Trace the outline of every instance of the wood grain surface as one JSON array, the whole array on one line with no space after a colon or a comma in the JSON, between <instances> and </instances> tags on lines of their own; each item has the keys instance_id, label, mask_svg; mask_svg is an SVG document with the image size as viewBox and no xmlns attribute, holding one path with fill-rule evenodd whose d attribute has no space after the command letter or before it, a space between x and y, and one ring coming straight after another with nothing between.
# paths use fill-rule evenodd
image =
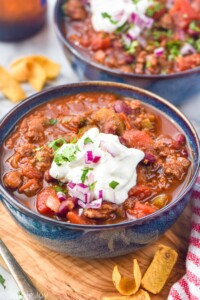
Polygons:
<instances>
[{"instance_id":1,"label":"wood grain surface","mask_svg":"<svg viewBox=\"0 0 200 300\"><path fill-rule=\"evenodd\" d=\"M164 288L159 295L151 295L151 300L165 300L171 287L185 272L185 260L188 244L190 228L190 221L191 211L189 205L185 210L183 214L172 228L156 242L134 253L128 255L110 259L93 260L76 258L65 256L49 250L38 244L23 231L13 220L4 207L0 203L0 224L1 232L0 236L25 271L30 277L35 285L45 296L45 300L101 300L102 296L111 296L118 295L111 281L111 276L114 265L118 264L121 271L124 275L131 275L132 265L132 259L137 257L143 274L152 259L159 243L172 247L178 252L179 256L178 260ZM0 258L0 265L4 264Z\"/></svg>"}]
</instances>

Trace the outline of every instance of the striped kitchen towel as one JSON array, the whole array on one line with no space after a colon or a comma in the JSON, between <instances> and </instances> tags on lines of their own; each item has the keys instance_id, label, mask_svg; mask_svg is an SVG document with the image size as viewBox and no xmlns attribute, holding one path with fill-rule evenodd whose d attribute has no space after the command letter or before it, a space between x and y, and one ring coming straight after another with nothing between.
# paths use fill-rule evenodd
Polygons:
<instances>
[{"instance_id":1,"label":"striped kitchen towel","mask_svg":"<svg viewBox=\"0 0 200 300\"><path fill-rule=\"evenodd\" d=\"M178 282L173 285L171 289L167 300L200 300L200 175L199 175L192 194L192 222L190 238L189 246L187 255L186 260L186 273Z\"/></svg>"}]
</instances>

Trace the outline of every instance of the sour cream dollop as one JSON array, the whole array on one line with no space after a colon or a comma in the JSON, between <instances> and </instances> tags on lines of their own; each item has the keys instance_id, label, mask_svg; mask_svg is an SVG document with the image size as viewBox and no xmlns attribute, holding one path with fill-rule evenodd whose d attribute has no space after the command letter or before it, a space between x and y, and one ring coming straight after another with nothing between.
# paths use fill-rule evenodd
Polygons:
<instances>
[{"instance_id":1,"label":"sour cream dollop","mask_svg":"<svg viewBox=\"0 0 200 300\"><path fill-rule=\"evenodd\" d=\"M83 185L87 187L92 187L92 199L90 201L101 198L104 200L118 204L123 203L128 197L128 193L131 188L136 185L137 177L136 168L138 164L144 157L144 152L140 150L132 148L128 148L120 143L118 136L109 134L100 133L97 128L92 128L85 133L75 144L63 144L55 153L54 159L51 166L50 175L62 182L67 183ZM72 188L69 192L71 196L74 196ZM63 157L68 157L69 161L63 160Z\"/></svg>"},{"instance_id":2,"label":"sour cream dollop","mask_svg":"<svg viewBox=\"0 0 200 300\"><path fill-rule=\"evenodd\" d=\"M130 17L132 13L136 13L139 16L143 16L145 13L148 7L152 5L153 0L142 0L138 1L126 0L90 0L91 11L92 15L92 24L95 31L102 31L110 33L114 31L125 23ZM141 28L136 28L139 26L135 26L135 31L137 31Z\"/></svg>"}]
</instances>

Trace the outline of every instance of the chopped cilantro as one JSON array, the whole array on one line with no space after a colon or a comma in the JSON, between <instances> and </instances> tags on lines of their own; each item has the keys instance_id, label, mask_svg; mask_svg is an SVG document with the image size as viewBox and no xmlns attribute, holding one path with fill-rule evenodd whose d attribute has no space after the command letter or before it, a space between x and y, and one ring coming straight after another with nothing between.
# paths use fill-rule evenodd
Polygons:
<instances>
[{"instance_id":1,"label":"chopped cilantro","mask_svg":"<svg viewBox=\"0 0 200 300\"><path fill-rule=\"evenodd\" d=\"M49 119L49 123L50 125L54 125L58 123L58 120L56 119Z\"/></svg>"},{"instance_id":2,"label":"chopped cilantro","mask_svg":"<svg viewBox=\"0 0 200 300\"><path fill-rule=\"evenodd\" d=\"M141 0L132 0L133 3L136 4Z\"/></svg>"},{"instance_id":3,"label":"chopped cilantro","mask_svg":"<svg viewBox=\"0 0 200 300\"><path fill-rule=\"evenodd\" d=\"M128 53L130 54L134 54L136 50L136 48L139 44L139 42L137 41L132 41L128 49Z\"/></svg>"},{"instance_id":4,"label":"chopped cilantro","mask_svg":"<svg viewBox=\"0 0 200 300\"><path fill-rule=\"evenodd\" d=\"M97 182L96 180L94 183L93 181L93 183L88 185L90 191L94 191L95 186Z\"/></svg>"},{"instance_id":5,"label":"chopped cilantro","mask_svg":"<svg viewBox=\"0 0 200 300\"><path fill-rule=\"evenodd\" d=\"M62 138L60 138L55 140L51 142L50 142L47 144L48 146L49 147L56 151L56 150L62 146L62 145L66 143L66 141Z\"/></svg>"},{"instance_id":6,"label":"chopped cilantro","mask_svg":"<svg viewBox=\"0 0 200 300\"><path fill-rule=\"evenodd\" d=\"M57 186L53 186L54 190L57 192L62 192L66 194L66 188L62 186L56 185Z\"/></svg>"},{"instance_id":7,"label":"chopped cilantro","mask_svg":"<svg viewBox=\"0 0 200 300\"><path fill-rule=\"evenodd\" d=\"M158 3L158 4L153 5L155 6L150 6L148 9L147 7L146 14L148 17L152 17L155 13L159 12L163 7L162 5Z\"/></svg>"},{"instance_id":8,"label":"chopped cilantro","mask_svg":"<svg viewBox=\"0 0 200 300\"><path fill-rule=\"evenodd\" d=\"M115 25L119 22L112 19L111 14L110 16L107 12L103 12L102 14L101 12L102 17L107 19L113 24Z\"/></svg>"},{"instance_id":9,"label":"chopped cilantro","mask_svg":"<svg viewBox=\"0 0 200 300\"><path fill-rule=\"evenodd\" d=\"M186 42L193 46L195 46L195 40L194 39L190 37L190 38L187 39Z\"/></svg>"},{"instance_id":10,"label":"chopped cilantro","mask_svg":"<svg viewBox=\"0 0 200 300\"><path fill-rule=\"evenodd\" d=\"M3 287L5 290L6 287L5 283L5 279L0 273L0 283Z\"/></svg>"},{"instance_id":11,"label":"chopped cilantro","mask_svg":"<svg viewBox=\"0 0 200 300\"><path fill-rule=\"evenodd\" d=\"M113 189L115 189L119 184L119 183L115 181L111 181L109 184L109 186Z\"/></svg>"},{"instance_id":12,"label":"chopped cilantro","mask_svg":"<svg viewBox=\"0 0 200 300\"><path fill-rule=\"evenodd\" d=\"M54 158L54 162L59 166L65 163L66 162L71 162L75 160L76 158L76 153L77 151L74 145L72 144L68 144L68 147L67 147L63 149L62 148L62 152L56 151L55 154Z\"/></svg>"},{"instance_id":13,"label":"chopped cilantro","mask_svg":"<svg viewBox=\"0 0 200 300\"><path fill-rule=\"evenodd\" d=\"M200 52L200 39L198 39L195 44L195 46L198 52Z\"/></svg>"},{"instance_id":14,"label":"chopped cilantro","mask_svg":"<svg viewBox=\"0 0 200 300\"><path fill-rule=\"evenodd\" d=\"M88 144L89 143L93 143L93 141L88 137L84 139L84 145Z\"/></svg>"},{"instance_id":15,"label":"chopped cilantro","mask_svg":"<svg viewBox=\"0 0 200 300\"><path fill-rule=\"evenodd\" d=\"M71 142L69 143L74 144L77 142L77 138L75 136L71 141Z\"/></svg>"},{"instance_id":16,"label":"chopped cilantro","mask_svg":"<svg viewBox=\"0 0 200 300\"><path fill-rule=\"evenodd\" d=\"M180 55L181 42L177 40L175 41L170 41L167 43L167 47L169 51L170 54L169 57L170 60L173 59L179 55Z\"/></svg>"},{"instance_id":17,"label":"chopped cilantro","mask_svg":"<svg viewBox=\"0 0 200 300\"><path fill-rule=\"evenodd\" d=\"M75 147L76 151L80 151L79 152L81 151L79 147L78 146L77 144Z\"/></svg>"},{"instance_id":18,"label":"chopped cilantro","mask_svg":"<svg viewBox=\"0 0 200 300\"><path fill-rule=\"evenodd\" d=\"M145 66L147 69L151 67L152 65L151 61L147 61L145 65Z\"/></svg>"},{"instance_id":19,"label":"chopped cilantro","mask_svg":"<svg viewBox=\"0 0 200 300\"><path fill-rule=\"evenodd\" d=\"M115 32L118 34L121 33L125 32L130 28L130 24L127 22L125 22L125 23L117 28Z\"/></svg>"},{"instance_id":20,"label":"chopped cilantro","mask_svg":"<svg viewBox=\"0 0 200 300\"><path fill-rule=\"evenodd\" d=\"M82 169L81 182L84 183L88 177L87 176L88 172L91 170L93 170L93 168L89 168L85 167L86 168Z\"/></svg>"},{"instance_id":21,"label":"chopped cilantro","mask_svg":"<svg viewBox=\"0 0 200 300\"><path fill-rule=\"evenodd\" d=\"M190 29L196 32L199 32L200 34L200 28L195 21L192 21L189 26Z\"/></svg>"}]
</instances>

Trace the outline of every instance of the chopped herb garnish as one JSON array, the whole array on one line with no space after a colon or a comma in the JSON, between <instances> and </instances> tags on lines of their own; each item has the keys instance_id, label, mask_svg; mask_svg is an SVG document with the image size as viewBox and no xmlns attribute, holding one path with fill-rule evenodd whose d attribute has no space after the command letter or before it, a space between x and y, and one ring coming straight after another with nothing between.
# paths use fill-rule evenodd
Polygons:
<instances>
[{"instance_id":1,"label":"chopped herb garnish","mask_svg":"<svg viewBox=\"0 0 200 300\"><path fill-rule=\"evenodd\" d=\"M152 6L148 8L147 7L146 14L148 17L152 17L155 13L159 12L163 7L161 4L157 4L153 6Z\"/></svg>"},{"instance_id":2,"label":"chopped herb garnish","mask_svg":"<svg viewBox=\"0 0 200 300\"><path fill-rule=\"evenodd\" d=\"M84 145L88 144L89 143L93 143L93 141L88 137L84 139Z\"/></svg>"},{"instance_id":3,"label":"chopped herb garnish","mask_svg":"<svg viewBox=\"0 0 200 300\"><path fill-rule=\"evenodd\" d=\"M128 31L129 27L130 29L130 24L127 22L125 22L125 23L117 28L115 32L118 34L121 33Z\"/></svg>"},{"instance_id":4,"label":"chopped herb garnish","mask_svg":"<svg viewBox=\"0 0 200 300\"><path fill-rule=\"evenodd\" d=\"M109 186L113 189L114 189L120 184L118 182L114 181L113 181L109 183Z\"/></svg>"},{"instance_id":5,"label":"chopped herb garnish","mask_svg":"<svg viewBox=\"0 0 200 300\"><path fill-rule=\"evenodd\" d=\"M111 14L110 16L107 12L103 12L102 14L101 12L102 17L107 19L113 24L115 25L119 22L112 19Z\"/></svg>"},{"instance_id":6,"label":"chopped herb garnish","mask_svg":"<svg viewBox=\"0 0 200 300\"><path fill-rule=\"evenodd\" d=\"M77 151L74 145L75 144L68 144L68 147L67 147L63 149L62 148L62 152L56 151L54 159L54 162L59 166L65 163L66 162L71 162L75 160L76 160L76 153Z\"/></svg>"},{"instance_id":7,"label":"chopped herb garnish","mask_svg":"<svg viewBox=\"0 0 200 300\"><path fill-rule=\"evenodd\" d=\"M50 119L49 122L50 125L54 125L58 123L58 120L56 119Z\"/></svg>"},{"instance_id":8,"label":"chopped herb garnish","mask_svg":"<svg viewBox=\"0 0 200 300\"><path fill-rule=\"evenodd\" d=\"M198 24L194 21L192 21L189 26L190 29L196 32L200 32L200 27L196 25Z\"/></svg>"},{"instance_id":9,"label":"chopped herb garnish","mask_svg":"<svg viewBox=\"0 0 200 300\"><path fill-rule=\"evenodd\" d=\"M77 142L77 138L75 136L70 143L73 144L75 144Z\"/></svg>"},{"instance_id":10,"label":"chopped herb garnish","mask_svg":"<svg viewBox=\"0 0 200 300\"><path fill-rule=\"evenodd\" d=\"M94 183L93 181L93 183L88 185L90 191L94 191L95 186L97 182L96 180Z\"/></svg>"},{"instance_id":11,"label":"chopped herb garnish","mask_svg":"<svg viewBox=\"0 0 200 300\"><path fill-rule=\"evenodd\" d=\"M66 144L66 141L62 138L60 138L55 140L51 142L50 142L47 144L48 146L49 147L56 151L56 150L62 146L64 144Z\"/></svg>"},{"instance_id":12,"label":"chopped herb garnish","mask_svg":"<svg viewBox=\"0 0 200 300\"><path fill-rule=\"evenodd\" d=\"M52 187L55 188L53 189L57 192L62 192L66 194L66 192L67 192L65 187L57 185Z\"/></svg>"},{"instance_id":13,"label":"chopped herb garnish","mask_svg":"<svg viewBox=\"0 0 200 300\"><path fill-rule=\"evenodd\" d=\"M133 3L136 4L141 0L132 0Z\"/></svg>"},{"instance_id":14,"label":"chopped herb garnish","mask_svg":"<svg viewBox=\"0 0 200 300\"><path fill-rule=\"evenodd\" d=\"M200 52L200 39L198 39L195 44L195 46L198 52Z\"/></svg>"},{"instance_id":15,"label":"chopped herb garnish","mask_svg":"<svg viewBox=\"0 0 200 300\"><path fill-rule=\"evenodd\" d=\"M128 48L128 53L130 54L134 54L138 45L139 45L139 42L137 41L132 41L129 47Z\"/></svg>"},{"instance_id":16,"label":"chopped herb garnish","mask_svg":"<svg viewBox=\"0 0 200 300\"><path fill-rule=\"evenodd\" d=\"M87 176L88 172L91 170L93 170L93 168L89 168L85 167L86 168L82 169L81 182L84 183L88 177Z\"/></svg>"},{"instance_id":17,"label":"chopped herb garnish","mask_svg":"<svg viewBox=\"0 0 200 300\"><path fill-rule=\"evenodd\" d=\"M5 279L0 273L0 283L3 287L5 290L6 287L5 283Z\"/></svg>"},{"instance_id":18,"label":"chopped herb garnish","mask_svg":"<svg viewBox=\"0 0 200 300\"><path fill-rule=\"evenodd\" d=\"M75 147L76 151L80 151L79 152L81 151L79 147L78 146L77 144Z\"/></svg>"},{"instance_id":19,"label":"chopped herb garnish","mask_svg":"<svg viewBox=\"0 0 200 300\"><path fill-rule=\"evenodd\" d=\"M170 53L169 58L170 60L178 56L179 55L180 55L181 42L177 40L175 41L170 41L167 43L167 47Z\"/></svg>"},{"instance_id":20,"label":"chopped herb garnish","mask_svg":"<svg viewBox=\"0 0 200 300\"><path fill-rule=\"evenodd\" d=\"M145 66L147 69L151 67L152 65L151 61L147 61L145 65Z\"/></svg>"}]
</instances>

